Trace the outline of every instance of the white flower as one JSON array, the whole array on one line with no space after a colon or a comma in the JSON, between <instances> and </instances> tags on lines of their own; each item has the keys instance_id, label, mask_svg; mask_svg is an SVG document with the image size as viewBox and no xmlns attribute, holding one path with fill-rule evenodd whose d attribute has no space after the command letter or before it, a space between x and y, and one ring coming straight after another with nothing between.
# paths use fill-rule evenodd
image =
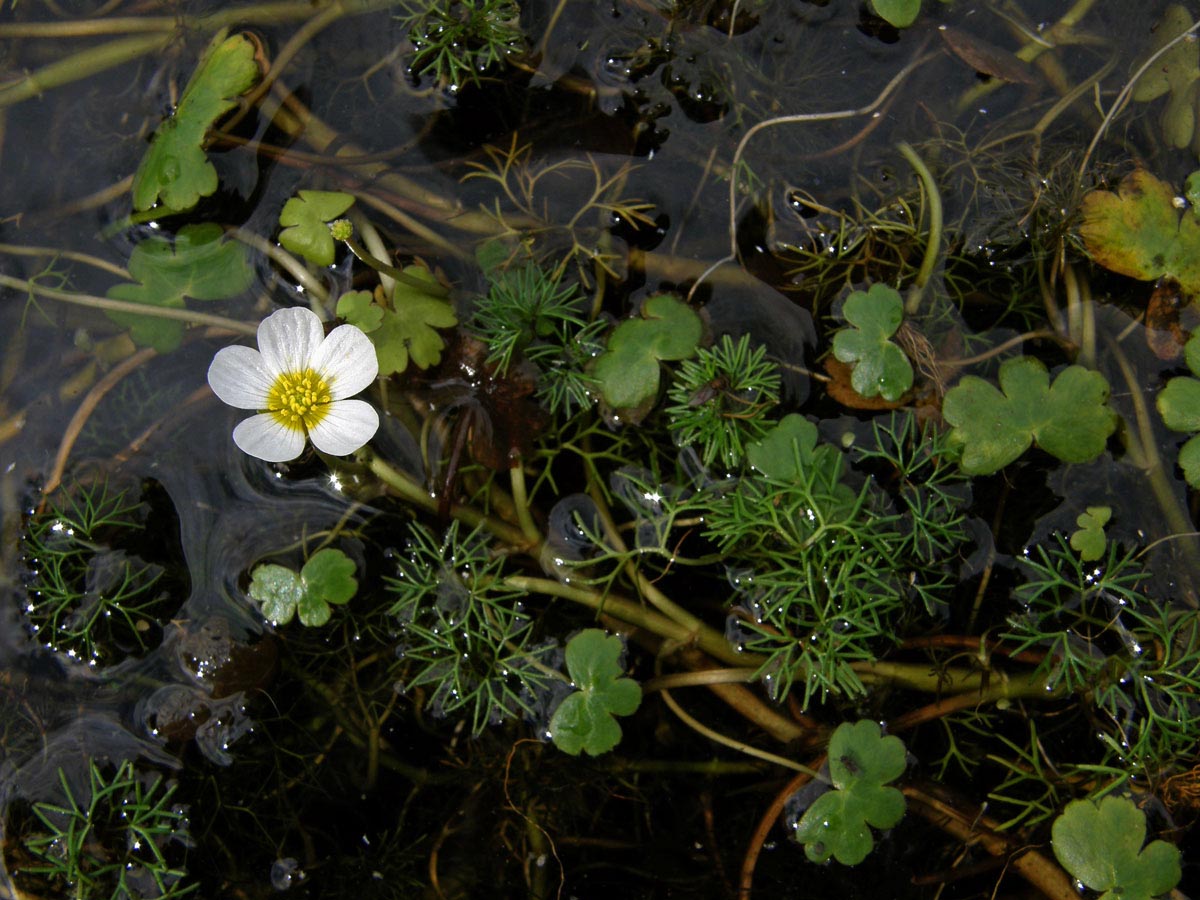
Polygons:
<instances>
[{"instance_id":1,"label":"white flower","mask_svg":"<svg viewBox=\"0 0 1200 900\"><path fill-rule=\"evenodd\" d=\"M257 334L259 350L235 345L218 351L208 371L208 384L219 399L233 407L261 411L237 425L232 436L238 447L251 456L274 462L293 460L303 451L306 435L321 452L340 456L354 452L372 438L380 425L377 413L366 401L347 399L365 389L379 374L376 352L368 337L354 325L341 325L325 337L319 317L307 309L296 307L278 310L261 322Z\"/></svg>"}]
</instances>

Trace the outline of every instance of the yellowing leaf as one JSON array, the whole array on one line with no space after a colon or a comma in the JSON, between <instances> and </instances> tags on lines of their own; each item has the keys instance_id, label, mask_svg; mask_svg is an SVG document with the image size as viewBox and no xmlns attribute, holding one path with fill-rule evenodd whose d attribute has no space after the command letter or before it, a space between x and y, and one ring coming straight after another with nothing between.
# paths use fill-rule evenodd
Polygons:
<instances>
[{"instance_id":1,"label":"yellowing leaf","mask_svg":"<svg viewBox=\"0 0 1200 900\"><path fill-rule=\"evenodd\" d=\"M1200 222L1192 215L1183 215L1175 202L1175 193L1170 186L1139 167L1122 181L1117 192L1093 191L1083 198L1080 234L1088 252L1096 263L1112 271L1142 280L1153 280L1165 275L1177 279L1185 293L1200 292Z\"/></svg>"}]
</instances>

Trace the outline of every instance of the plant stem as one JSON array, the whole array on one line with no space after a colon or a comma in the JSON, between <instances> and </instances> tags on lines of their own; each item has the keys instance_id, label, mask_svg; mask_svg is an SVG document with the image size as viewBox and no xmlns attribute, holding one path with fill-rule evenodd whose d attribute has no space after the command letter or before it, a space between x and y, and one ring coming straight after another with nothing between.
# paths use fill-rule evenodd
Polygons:
<instances>
[{"instance_id":1,"label":"plant stem","mask_svg":"<svg viewBox=\"0 0 1200 900\"><path fill-rule=\"evenodd\" d=\"M973 692L982 704L1000 699L1027 698L1052 699L1062 695L1061 689L1048 690L1044 677L1031 673L1016 675L1006 675L997 671L983 672L972 669L950 669L932 670L928 663L912 664L876 661L851 663L851 667L866 684L887 683L901 688L929 693L944 694Z\"/></svg>"},{"instance_id":2,"label":"plant stem","mask_svg":"<svg viewBox=\"0 0 1200 900\"><path fill-rule=\"evenodd\" d=\"M513 503L521 530L531 544L538 545L542 544L543 538L532 518L527 495L524 472L519 459L516 464L509 469Z\"/></svg>"},{"instance_id":3,"label":"plant stem","mask_svg":"<svg viewBox=\"0 0 1200 900\"><path fill-rule=\"evenodd\" d=\"M812 778L827 781L820 773L794 761L730 738L704 725L682 709L667 690L661 690L662 699L676 716L691 729L713 741L742 753L807 775Z\"/></svg>"},{"instance_id":4,"label":"plant stem","mask_svg":"<svg viewBox=\"0 0 1200 900\"><path fill-rule=\"evenodd\" d=\"M941 248L943 225L943 210L939 191L931 172L920 157L909 144L902 142L898 147L900 152L915 170L922 185L929 214L929 236L921 266L905 304L905 314L910 317L915 315L919 309L925 288L941 254Z\"/></svg>"},{"instance_id":5,"label":"plant stem","mask_svg":"<svg viewBox=\"0 0 1200 900\"><path fill-rule=\"evenodd\" d=\"M504 578L505 584L528 592L563 598L615 617L632 625L643 628L664 638L686 645L694 644L712 657L739 667L747 665L760 666L766 660L752 654L740 653L732 647L721 633L702 623L695 629L689 629L668 617L621 596L566 584L550 579L515 575Z\"/></svg>"},{"instance_id":6,"label":"plant stem","mask_svg":"<svg viewBox=\"0 0 1200 900\"><path fill-rule=\"evenodd\" d=\"M159 32L118 39L71 55L27 74L23 78L0 89L0 108L12 106L62 86L88 77L162 50L174 39L174 33Z\"/></svg>"},{"instance_id":7,"label":"plant stem","mask_svg":"<svg viewBox=\"0 0 1200 900\"><path fill-rule=\"evenodd\" d=\"M370 471L401 497L428 513L436 515L439 510L436 498L403 473L391 466L376 454L367 450L367 464ZM472 527L482 526L495 536L511 546L524 549L536 558L538 554L537 546L532 546L524 533L507 522L485 514L471 506L455 504L450 507L450 516Z\"/></svg>"},{"instance_id":8,"label":"plant stem","mask_svg":"<svg viewBox=\"0 0 1200 900\"><path fill-rule=\"evenodd\" d=\"M136 314L182 321L190 324L214 326L234 333L252 336L257 335L257 324L190 310L156 306L48 288L31 281L0 274L0 286L8 287L27 293L77 305L110 311Z\"/></svg>"},{"instance_id":9,"label":"plant stem","mask_svg":"<svg viewBox=\"0 0 1200 900\"><path fill-rule=\"evenodd\" d=\"M348 238L344 242L348 249L362 262L372 269L395 280L403 283L424 293L441 298L447 297L449 293L448 289L436 282L423 280L408 274L401 269L376 258L362 247L352 238Z\"/></svg>"}]
</instances>

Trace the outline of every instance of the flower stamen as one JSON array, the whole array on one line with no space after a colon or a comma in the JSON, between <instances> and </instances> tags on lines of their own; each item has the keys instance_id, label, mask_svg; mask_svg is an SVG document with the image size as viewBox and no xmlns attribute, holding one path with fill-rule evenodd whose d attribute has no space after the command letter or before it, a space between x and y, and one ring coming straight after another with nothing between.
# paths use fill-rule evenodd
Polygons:
<instances>
[{"instance_id":1,"label":"flower stamen","mask_svg":"<svg viewBox=\"0 0 1200 900\"><path fill-rule=\"evenodd\" d=\"M281 425L293 430L311 431L328 413L332 399L329 383L311 367L297 372L279 373L268 392L267 410Z\"/></svg>"}]
</instances>

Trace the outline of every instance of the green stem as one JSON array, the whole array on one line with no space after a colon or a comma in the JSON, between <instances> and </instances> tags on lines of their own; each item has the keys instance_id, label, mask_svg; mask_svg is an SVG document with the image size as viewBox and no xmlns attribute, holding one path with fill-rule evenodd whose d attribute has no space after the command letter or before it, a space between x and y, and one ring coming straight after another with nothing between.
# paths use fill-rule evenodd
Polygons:
<instances>
[{"instance_id":1,"label":"green stem","mask_svg":"<svg viewBox=\"0 0 1200 900\"><path fill-rule=\"evenodd\" d=\"M449 296L449 290L436 282L420 279L408 274L402 270L378 259L369 253L352 238L348 238L344 242L354 255L367 266L380 273L421 291L423 293L442 298Z\"/></svg>"},{"instance_id":2,"label":"green stem","mask_svg":"<svg viewBox=\"0 0 1200 900\"><path fill-rule=\"evenodd\" d=\"M941 254L941 248L943 225L943 210L939 191L931 172L920 157L909 144L902 142L898 147L900 152L915 170L922 185L929 214L929 236L926 246L923 260L905 305L905 313L909 316L915 315L919 309L925 288Z\"/></svg>"},{"instance_id":3,"label":"green stem","mask_svg":"<svg viewBox=\"0 0 1200 900\"><path fill-rule=\"evenodd\" d=\"M532 518L527 494L523 467L519 464L521 460L517 460L518 464L509 469L513 503L520 526L530 544L542 544L543 538Z\"/></svg>"},{"instance_id":4,"label":"green stem","mask_svg":"<svg viewBox=\"0 0 1200 900\"><path fill-rule=\"evenodd\" d=\"M173 33L153 33L118 39L71 55L27 74L23 78L0 89L0 108L11 106L41 95L46 92L162 50L174 39Z\"/></svg>"},{"instance_id":5,"label":"green stem","mask_svg":"<svg viewBox=\"0 0 1200 900\"><path fill-rule=\"evenodd\" d=\"M41 297L112 312L131 313L139 315L178 320L191 324L217 327L239 334L253 336L257 335L257 324L189 310L156 306L66 291L45 287L34 282L0 274L0 286L8 287Z\"/></svg>"},{"instance_id":6,"label":"green stem","mask_svg":"<svg viewBox=\"0 0 1200 900\"><path fill-rule=\"evenodd\" d=\"M949 669L933 670L928 663L911 664L876 661L852 663L851 666L865 684L886 684L919 692L950 695L975 692L981 704L1002 699L1028 698L1051 699L1062 695L1060 689L1048 689L1044 676L1031 673L1008 675L995 671L985 672L972 669Z\"/></svg>"},{"instance_id":7,"label":"green stem","mask_svg":"<svg viewBox=\"0 0 1200 900\"><path fill-rule=\"evenodd\" d=\"M368 450L367 465L371 472L401 497L424 511L436 515L438 511L438 502L431 494L403 473L395 469L377 455ZM539 553L537 546L533 546L521 530L502 520L485 514L470 506L454 504L450 510L450 516L474 528L481 525L499 539L512 546L526 549L536 558Z\"/></svg>"},{"instance_id":8,"label":"green stem","mask_svg":"<svg viewBox=\"0 0 1200 900\"><path fill-rule=\"evenodd\" d=\"M575 602L682 644L694 644L712 657L735 666L760 666L767 660L754 654L740 653L732 647L721 633L702 623L695 629L690 629L663 615L621 596L566 584L550 579L525 576L510 576L504 579L504 583L524 591L558 597Z\"/></svg>"}]
</instances>

